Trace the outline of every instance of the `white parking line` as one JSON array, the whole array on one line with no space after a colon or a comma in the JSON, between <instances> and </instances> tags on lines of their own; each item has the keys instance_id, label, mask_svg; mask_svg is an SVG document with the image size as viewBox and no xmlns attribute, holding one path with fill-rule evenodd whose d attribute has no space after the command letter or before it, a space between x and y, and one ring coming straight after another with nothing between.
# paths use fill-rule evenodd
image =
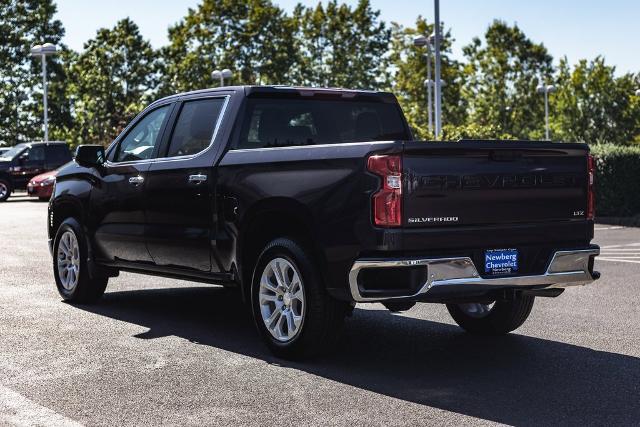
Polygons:
<instances>
[{"instance_id":1,"label":"white parking line","mask_svg":"<svg viewBox=\"0 0 640 427\"><path fill-rule=\"evenodd\" d=\"M624 228L625 227L619 226L613 226L611 227L598 227L594 228L595 231L608 230L616 230Z\"/></svg>"},{"instance_id":2,"label":"white parking line","mask_svg":"<svg viewBox=\"0 0 640 427\"><path fill-rule=\"evenodd\" d=\"M613 258L607 258L599 257L598 256L597 261L601 261L620 262L633 263L640 264L640 259L638 260L625 259Z\"/></svg>"},{"instance_id":3,"label":"white parking line","mask_svg":"<svg viewBox=\"0 0 640 427\"><path fill-rule=\"evenodd\" d=\"M635 263L640 264L640 243L632 243L628 244L602 246L601 249L600 256L596 259L600 261L618 262Z\"/></svg>"},{"instance_id":4,"label":"white parking line","mask_svg":"<svg viewBox=\"0 0 640 427\"><path fill-rule=\"evenodd\" d=\"M29 399L21 394L1 385L0 386L0 424L5 425L5 424L19 426L33 426L76 427L83 425L64 416Z\"/></svg>"}]
</instances>

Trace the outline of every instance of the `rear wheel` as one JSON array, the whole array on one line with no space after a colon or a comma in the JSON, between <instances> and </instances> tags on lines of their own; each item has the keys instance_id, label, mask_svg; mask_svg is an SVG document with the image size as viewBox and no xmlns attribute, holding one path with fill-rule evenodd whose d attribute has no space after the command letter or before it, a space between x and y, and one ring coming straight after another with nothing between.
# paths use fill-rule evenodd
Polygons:
<instances>
[{"instance_id":1,"label":"rear wheel","mask_svg":"<svg viewBox=\"0 0 640 427\"><path fill-rule=\"evenodd\" d=\"M0 179L0 202L3 202L8 199L11 194L12 191L10 183L6 180L4 179Z\"/></svg>"},{"instance_id":2,"label":"rear wheel","mask_svg":"<svg viewBox=\"0 0 640 427\"><path fill-rule=\"evenodd\" d=\"M521 326L527 319L532 309L535 298L534 296L523 296L521 295L512 300L500 300L489 304L483 303L447 304L447 309L457 324L468 332L472 333L488 335L494 335L505 334L514 330Z\"/></svg>"},{"instance_id":3,"label":"rear wheel","mask_svg":"<svg viewBox=\"0 0 640 427\"><path fill-rule=\"evenodd\" d=\"M72 302L87 303L94 302L102 296L107 286L108 277L97 273L91 274L88 253L87 242L81 227L75 218L67 218L59 227L54 241L53 254L53 261L54 275L58 291L64 300Z\"/></svg>"},{"instance_id":4,"label":"rear wheel","mask_svg":"<svg viewBox=\"0 0 640 427\"><path fill-rule=\"evenodd\" d=\"M251 292L251 304L256 327L269 348L276 356L288 359L297 359L313 356L329 348L338 336L349 308L349 304L332 299L326 292L322 284L321 277L311 258L300 244L290 239L280 238L269 243L262 252L254 269Z\"/></svg>"}]
</instances>

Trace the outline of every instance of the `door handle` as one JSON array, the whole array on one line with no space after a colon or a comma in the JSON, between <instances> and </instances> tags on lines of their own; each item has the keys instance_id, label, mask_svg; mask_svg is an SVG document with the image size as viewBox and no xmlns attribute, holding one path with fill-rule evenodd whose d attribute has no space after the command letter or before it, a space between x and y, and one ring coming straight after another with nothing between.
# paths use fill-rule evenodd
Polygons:
<instances>
[{"instance_id":1,"label":"door handle","mask_svg":"<svg viewBox=\"0 0 640 427\"><path fill-rule=\"evenodd\" d=\"M206 181L207 179L207 175L201 174L196 174L194 175L190 175L188 179L189 183L199 184Z\"/></svg>"},{"instance_id":2,"label":"door handle","mask_svg":"<svg viewBox=\"0 0 640 427\"><path fill-rule=\"evenodd\" d=\"M130 177L128 181L129 181L130 184L134 185L138 185L144 182L144 177L143 177L139 175L138 176Z\"/></svg>"}]
</instances>

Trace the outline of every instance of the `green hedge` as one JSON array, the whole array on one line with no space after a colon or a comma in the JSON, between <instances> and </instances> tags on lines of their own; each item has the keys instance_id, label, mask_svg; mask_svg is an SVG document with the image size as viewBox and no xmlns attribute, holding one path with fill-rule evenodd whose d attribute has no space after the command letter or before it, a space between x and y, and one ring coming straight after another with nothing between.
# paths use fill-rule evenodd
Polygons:
<instances>
[{"instance_id":1,"label":"green hedge","mask_svg":"<svg viewBox=\"0 0 640 427\"><path fill-rule=\"evenodd\" d=\"M625 216L631 216L640 214L640 146L623 146L611 144L591 145L591 152L597 158L596 167L595 187L596 193L596 217L614 216L618 217Z\"/></svg>"}]
</instances>

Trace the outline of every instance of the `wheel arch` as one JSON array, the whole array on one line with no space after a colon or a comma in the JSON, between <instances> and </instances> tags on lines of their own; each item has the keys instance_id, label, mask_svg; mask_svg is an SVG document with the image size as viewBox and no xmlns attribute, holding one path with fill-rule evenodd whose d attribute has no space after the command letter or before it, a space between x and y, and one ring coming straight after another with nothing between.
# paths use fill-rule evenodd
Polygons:
<instances>
[{"instance_id":1,"label":"wheel arch","mask_svg":"<svg viewBox=\"0 0 640 427\"><path fill-rule=\"evenodd\" d=\"M239 234L236 257L243 300L248 301L249 290L254 266L260 253L266 244L272 240L281 237L287 237L295 240L307 250L311 251L311 255L318 263L319 267L324 266L324 257L315 234L316 230L314 216L309 208L295 199L280 197L274 197L257 202L247 210L240 221Z\"/></svg>"},{"instance_id":2,"label":"wheel arch","mask_svg":"<svg viewBox=\"0 0 640 427\"><path fill-rule=\"evenodd\" d=\"M10 189L13 190L14 188L14 183L11 175L5 171L1 171L3 172L0 172L0 179L4 180L8 182L10 186Z\"/></svg>"},{"instance_id":3,"label":"wheel arch","mask_svg":"<svg viewBox=\"0 0 640 427\"><path fill-rule=\"evenodd\" d=\"M67 218L73 217L77 219L81 225L84 224L85 215L81 201L73 197L59 197L51 200L49 208L49 215L48 226L50 238L54 238L57 231L60 225Z\"/></svg>"}]
</instances>

